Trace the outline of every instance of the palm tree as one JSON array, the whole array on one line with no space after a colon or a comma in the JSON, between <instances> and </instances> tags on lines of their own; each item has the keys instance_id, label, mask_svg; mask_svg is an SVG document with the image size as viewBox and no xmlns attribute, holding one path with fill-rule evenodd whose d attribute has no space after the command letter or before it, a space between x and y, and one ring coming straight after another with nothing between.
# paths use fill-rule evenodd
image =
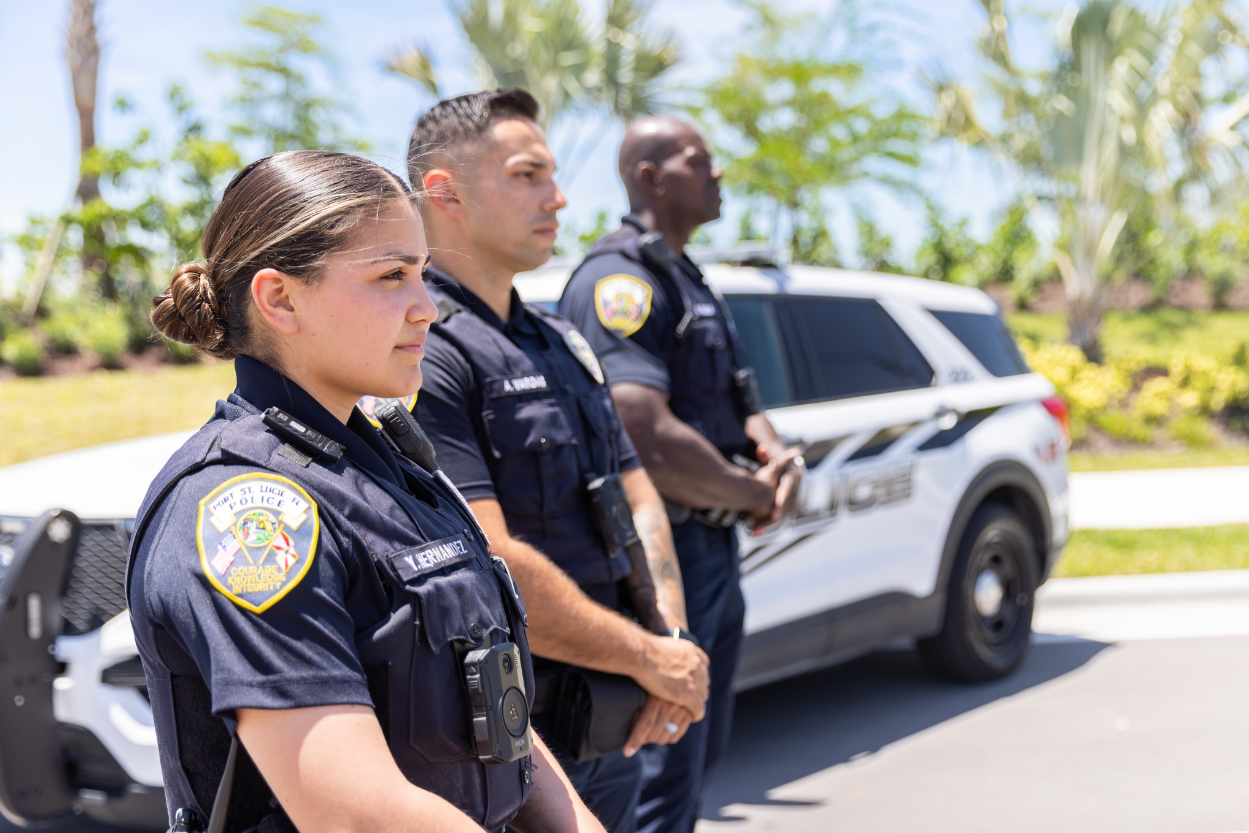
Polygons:
<instances>
[{"instance_id":1,"label":"palm tree","mask_svg":"<svg viewBox=\"0 0 1249 833\"><path fill-rule=\"evenodd\" d=\"M89 160L96 143L95 130L95 116L98 88L98 73L101 51L96 22L96 0L71 0L68 24L66 30L65 56L70 71L73 99L78 118L80 157L80 174L75 197L84 206L100 197L99 176L92 172ZM82 266L84 278L94 273L98 275L98 287L104 298L117 299L117 289L104 255L105 243L103 228L96 226L87 230L82 248Z\"/></svg>"},{"instance_id":2,"label":"palm tree","mask_svg":"<svg viewBox=\"0 0 1249 833\"><path fill-rule=\"evenodd\" d=\"M1207 198L1244 173L1248 147L1240 128L1249 112L1249 92L1222 109L1212 104L1207 88L1219 64L1233 46L1245 47L1245 37L1223 0L1192 0L1182 9L1148 15L1123 0L1087 0L1075 13L1066 13L1059 23L1060 58L1052 68L1031 73L1014 63L1007 38L1010 25L1003 0L981 0L989 19L979 48L988 65L988 87L997 102L999 130L991 130L978 114L975 95L968 85L947 79L933 81L937 107L936 125L941 134L989 151L1015 175L1022 199L1032 215L1049 214L1061 229L1053 250L1069 302L1069 340L1094 360L1100 356L1099 338L1104 304L1104 277L1133 200L1145 194L1172 206L1202 190Z\"/></svg>"},{"instance_id":3,"label":"palm tree","mask_svg":"<svg viewBox=\"0 0 1249 833\"><path fill-rule=\"evenodd\" d=\"M462 0L454 9L462 30L476 54L476 74L484 87L518 87L528 90L539 102L543 127L553 125L563 114L598 109L625 121L659 108L660 78L680 60L679 46L672 32L651 30L646 20L651 4L645 0L610 0L602 29L594 33L578 0ZM434 96L442 97L435 62L426 46L414 45L393 52L382 65L386 70L413 81Z\"/></svg>"}]
</instances>

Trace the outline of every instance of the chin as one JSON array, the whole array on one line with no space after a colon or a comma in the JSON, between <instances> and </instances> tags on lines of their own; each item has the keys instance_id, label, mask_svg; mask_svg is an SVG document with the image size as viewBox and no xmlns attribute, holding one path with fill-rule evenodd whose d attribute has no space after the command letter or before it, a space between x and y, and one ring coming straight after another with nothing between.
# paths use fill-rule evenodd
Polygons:
<instances>
[{"instance_id":1,"label":"chin","mask_svg":"<svg viewBox=\"0 0 1249 833\"><path fill-rule=\"evenodd\" d=\"M543 248L543 249L533 252L522 258L518 258L515 267L515 273L521 273L531 271L536 269L542 266L548 262L552 256L554 248L554 244Z\"/></svg>"}]
</instances>

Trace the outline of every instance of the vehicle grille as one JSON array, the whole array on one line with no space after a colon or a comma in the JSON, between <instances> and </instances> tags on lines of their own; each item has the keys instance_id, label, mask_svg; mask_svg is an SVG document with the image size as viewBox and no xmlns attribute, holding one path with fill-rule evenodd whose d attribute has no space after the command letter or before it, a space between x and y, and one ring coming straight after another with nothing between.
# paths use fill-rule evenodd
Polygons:
<instances>
[{"instance_id":1,"label":"vehicle grille","mask_svg":"<svg viewBox=\"0 0 1249 833\"><path fill-rule=\"evenodd\" d=\"M129 537L113 523L88 523L83 524L81 537L63 604L63 615L65 622L65 635L76 635L92 631L127 608L124 588Z\"/></svg>"}]
</instances>

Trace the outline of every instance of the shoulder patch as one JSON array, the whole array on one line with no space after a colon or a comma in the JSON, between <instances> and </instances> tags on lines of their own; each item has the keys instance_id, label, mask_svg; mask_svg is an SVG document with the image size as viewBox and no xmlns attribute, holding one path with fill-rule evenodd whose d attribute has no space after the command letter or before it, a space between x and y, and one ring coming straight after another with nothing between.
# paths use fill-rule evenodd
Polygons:
<instances>
[{"instance_id":1,"label":"shoulder patch","mask_svg":"<svg viewBox=\"0 0 1249 833\"><path fill-rule=\"evenodd\" d=\"M595 306L598 317L603 326L622 337L627 337L640 330L650 314L653 292L652 287L643 280L632 275L620 273L597 280L595 287Z\"/></svg>"},{"instance_id":2,"label":"shoulder patch","mask_svg":"<svg viewBox=\"0 0 1249 833\"><path fill-rule=\"evenodd\" d=\"M267 473L239 475L218 486L200 501L196 532L202 570L212 586L236 604L255 613L263 613L293 589L309 571L316 552L319 534L319 514L317 505L302 488L287 478Z\"/></svg>"},{"instance_id":3,"label":"shoulder patch","mask_svg":"<svg viewBox=\"0 0 1249 833\"><path fill-rule=\"evenodd\" d=\"M414 407L417 400L417 393L401 398L385 398L366 395L359 400L357 406L372 425L376 428L382 428L376 417L376 410L383 405L390 402L396 403L410 412Z\"/></svg>"}]
</instances>

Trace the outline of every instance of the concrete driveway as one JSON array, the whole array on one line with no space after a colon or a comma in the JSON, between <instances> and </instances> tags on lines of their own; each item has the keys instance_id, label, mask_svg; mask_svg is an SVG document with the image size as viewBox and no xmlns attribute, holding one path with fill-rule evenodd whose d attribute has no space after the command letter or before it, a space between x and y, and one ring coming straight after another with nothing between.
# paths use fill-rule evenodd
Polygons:
<instances>
[{"instance_id":1,"label":"concrete driveway","mask_svg":"<svg viewBox=\"0 0 1249 833\"><path fill-rule=\"evenodd\" d=\"M1042 594L1037 621L1039 633L1024 666L1012 678L987 685L954 685L930 679L910 651L884 652L837 668L742 694L730 752L713 782L698 833L753 833L757 831L888 833L1084 833L1228 833L1249 828L1249 575L1223 574L1056 580Z\"/></svg>"}]
</instances>

